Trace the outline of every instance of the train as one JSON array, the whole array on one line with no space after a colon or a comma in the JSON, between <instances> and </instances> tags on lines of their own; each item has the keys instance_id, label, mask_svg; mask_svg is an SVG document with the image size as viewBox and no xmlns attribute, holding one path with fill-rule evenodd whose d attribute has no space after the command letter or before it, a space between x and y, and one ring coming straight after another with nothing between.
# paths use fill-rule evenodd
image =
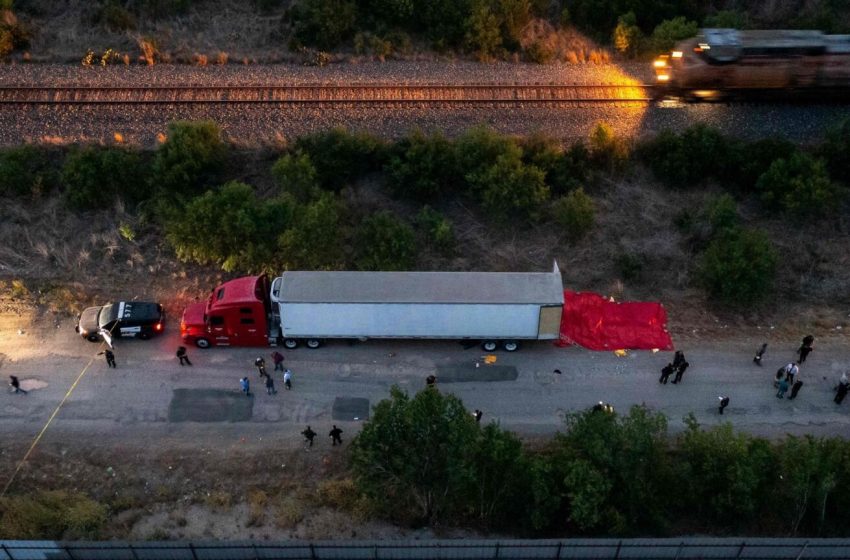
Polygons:
<instances>
[{"instance_id":1,"label":"train","mask_svg":"<svg viewBox=\"0 0 850 560\"><path fill-rule=\"evenodd\" d=\"M831 35L815 30L743 30L719 28L700 29L695 37L677 43L673 51L654 60L657 93L661 97L678 97L690 100L711 99L763 94L783 96L838 97L846 100L850 89L850 35Z\"/></svg>"}]
</instances>

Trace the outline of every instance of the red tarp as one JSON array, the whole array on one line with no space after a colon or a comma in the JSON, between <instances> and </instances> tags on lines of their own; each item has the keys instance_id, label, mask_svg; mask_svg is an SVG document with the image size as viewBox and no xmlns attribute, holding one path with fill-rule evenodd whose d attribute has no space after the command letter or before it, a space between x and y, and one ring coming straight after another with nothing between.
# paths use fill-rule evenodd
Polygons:
<instances>
[{"instance_id":1,"label":"red tarp","mask_svg":"<svg viewBox=\"0 0 850 560\"><path fill-rule=\"evenodd\" d=\"M661 303L647 302L612 302L596 293L564 291L565 301L558 345L576 344L592 350L647 349L673 350L672 340L666 329L667 315Z\"/></svg>"}]
</instances>

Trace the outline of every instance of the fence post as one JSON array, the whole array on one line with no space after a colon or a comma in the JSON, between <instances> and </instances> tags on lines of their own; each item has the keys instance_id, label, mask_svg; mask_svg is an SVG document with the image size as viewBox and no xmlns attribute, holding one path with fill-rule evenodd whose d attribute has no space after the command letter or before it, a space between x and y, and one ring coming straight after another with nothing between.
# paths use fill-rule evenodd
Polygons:
<instances>
[{"instance_id":1,"label":"fence post","mask_svg":"<svg viewBox=\"0 0 850 560\"><path fill-rule=\"evenodd\" d=\"M618 560L622 545L622 540L619 540L615 554L614 560Z\"/></svg>"},{"instance_id":2,"label":"fence post","mask_svg":"<svg viewBox=\"0 0 850 560\"><path fill-rule=\"evenodd\" d=\"M188 543L189 549L192 555L193 560L198 560L198 558L193 543L189 542L191 543Z\"/></svg>"},{"instance_id":3,"label":"fence post","mask_svg":"<svg viewBox=\"0 0 850 560\"><path fill-rule=\"evenodd\" d=\"M62 546L64 551L71 560L75 560L75 558L71 551L71 548L66 544Z\"/></svg>"},{"instance_id":4,"label":"fence post","mask_svg":"<svg viewBox=\"0 0 850 560\"><path fill-rule=\"evenodd\" d=\"M555 560L560 560L563 543L562 541L559 541L558 544L557 552L556 553Z\"/></svg>"},{"instance_id":5,"label":"fence post","mask_svg":"<svg viewBox=\"0 0 850 560\"><path fill-rule=\"evenodd\" d=\"M807 541L806 541L803 546L799 553L796 557L796 560L800 560L803 554L806 550L808 546L809 542Z\"/></svg>"},{"instance_id":6,"label":"fence post","mask_svg":"<svg viewBox=\"0 0 850 560\"><path fill-rule=\"evenodd\" d=\"M134 560L138 560L138 556L136 552L134 547L133 547L132 543L128 543L128 548Z\"/></svg>"},{"instance_id":7,"label":"fence post","mask_svg":"<svg viewBox=\"0 0 850 560\"><path fill-rule=\"evenodd\" d=\"M500 544L498 541L495 546L495 549L494 560L498 560L500 555Z\"/></svg>"},{"instance_id":8,"label":"fence post","mask_svg":"<svg viewBox=\"0 0 850 560\"><path fill-rule=\"evenodd\" d=\"M312 560L317 560L314 544L311 542L309 547L310 549L310 556Z\"/></svg>"},{"instance_id":9,"label":"fence post","mask_svg":"<svg viewBox=\"0 0 850 560\"><path fill-rule=\"evenodd\" d=\"M9 560L12 560L13 558L11 554L4 543L0 545L0 549L1 547L3 552Z\"/></svg>"},{"instance_id":10,"label":"fence post","mask_svg":"<svg viewBox=\"0 0 850 560\"><path fill-rule=\"evenodd\" d=\"M746 545L746 541L742 541L736 556L736 560L739 560L743 552Z\"/></svg>"}]
</instances>

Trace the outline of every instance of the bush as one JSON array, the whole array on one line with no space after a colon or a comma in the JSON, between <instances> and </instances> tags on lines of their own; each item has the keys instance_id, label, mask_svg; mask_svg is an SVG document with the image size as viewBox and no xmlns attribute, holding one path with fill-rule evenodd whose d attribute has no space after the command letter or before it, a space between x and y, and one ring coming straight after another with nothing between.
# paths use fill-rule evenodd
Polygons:
<instances>
[{"instance_id":1,"label":"bush","mask_svg":"<svg viewBox=\"0 0 850 560\"><path fill-rule=\"evenodd\" d=\"M342 229L343 215L346 208L330 193L323 193L317 200L295 210L292 226L279 237L279 253L282 257L284 267L291 269L315 270L320 269L338 269L343 267L345 259L344 249L346 237Z\"/></svg>"},{"instance_id":2,"label":"bush","mask_svg":"<svg viewBox=\"0 0 850 560\"><path fill-rule=\"evenodd\" d=\"M0 196L37 196L51 189L55 182L55 172L52 168L44 150L31 146L25 145L20 147L8 148L0 150Z\"/></svg>"},{"instance_id":3,"label":"bush","mask_svg":"<svg viewBox=\"0 0 850 560\"><path fill-rule=\"evenodd\" d=\"M332 50L354 35L357 14L356 3L351 0L300 0L292 10L294 29L294 37L303 44L313 46L322 50Z\"/></svg>"},{"instance_id":4,"label":"bush","mask_svg":"<svg viewBox=\"0 0 850 560\"><path fill-rule=\"evenodd\" d=\"M698 185L708 178L724 178L730 175L730 170L738 160L734 144L715 129L701 124L688 128L680 137L668 131L664 131L655 139L641 146L640 151L642 158L648 165L656 177L669 186L679 188Z\"/></svg>"},{"instance_id":5,"label":"bush","mask_svg":"<svg viewBox=\"0 0 850 560\"><path fill-rule=\"evenodd\" d=\"M798 151L798 147L785 139L768 138L755 141L748 144L741 149L740 163L737 170L733 175L741 191L746 192L755 191L757 182L760 176L765 173L773 162L779 159L789 159Z\"/></svg>"},{"instance_id":6,"label":"bush","mask_svg":"<svg viewBox=\"0 0 850 560\"><path fill-rule=\"evenodd\" d=\"M588 233L593 226L595 219L595 206L592 198L584 192L583 188L577 188L553 203L553 214L556 221L571 239L577 239Z\"/></svg>"},{"instance_id":7,"label":"bush","mask_svg":"<svg viewBox=\"0 0 850 560\"><path fill-rule=\"evenodd\" d=\"M124 31L136 29L136 20L133 14L123 6L115 1L110 1L101 6L96 17L97 22L101 24L111 31Z\"/></svg>"},{"instance_id":8,"label":"bush","mask_svg":"<svg viewBox=\"0 0 850 560\"><path fill-rule=\"evenodd\" d=\"M715 237L709 244L701 259L699 274L700 280L711 296L731 305L742 306L757 302L770 292L775 275L778 258L775 250L767 235L760 230L744 230L736 229Z\"/></svg>"},{"instance_id":9,"label":"bush","mask_svg":"<svg viewBox=\"0 0 850 560\"><path fill-rule=\"evenodd\" d=\"M152 167L152 181L155 189L167 195L188 196L198 194L212 184L218 177L219 172L223 169L227 153L226 146L222 139L219 127L213 121L204 121L194 122L179 121L169 124L167 140L157 150Z\"/></svg>"},{"instance_id":10,"label":"bush","mask_svg":"<svg viewBox=\"0 0 850 560\"><path fill-rule=\"evenodd\" d=\"M295 204L285 196L269 202L258 201L251 186L234 181L226 184L217 191L210 191L190 201L183 212L170 216L166 223L166 237L180 260L221 266L224 271L261 272L272 263L275 256L275 238L291 224Z\"/></svg>"},{"instance_id":11,"label":"bush","mask_svg":"<svg viewBox=\"0 0 850 560\"><path fill-rule=\"evenodd\" d=\"M641 278L643 268L643 256L630 253L620 253L615 260L615 266L622 280L629 281L635 281Z\"/></svg>"},{"instance_id":12,"label":"bush","mask_svg":"<svg viewBox=\"0 0 850 560\"><path fill-rule=\"evenodd\" d=\"M32 494L0 498L0 539L48 539L55 540L65 538L73 539L86 538L93 539L97 537L107 518L107 511L105 506L80 493L63 491L38 491Z\"/></svg>"},{"instance_id":13,"label":"bush","mask_svg":"<svg viewBox=\"0 0 850 560\"><path fill-rule=\"evenodd\" d=\"M479 126L468 130L455 140L455 149L457 161L457 169L467 175L478 173L494 165L500 156L506 156L510 159L518 159L522 157L522 151L515 140L506 136L502 135L487 127Z\"/></svg>"},{"instance_id":14,"label":"bush","mask_svg":"<svg viewBox=\"0 0 850 560\"><path fill-rule=\"evenodd\" d=\"M777 209L799 216L816 216L821 214L834 212L839 199L839 190L836 184L832 182L826 170L825 163L806 154L799 152L794 154L788 159L775 160L757 182L756 186L763 202L768 208Z\"/></svg>"},{"instance_id":15,"label":"bush","mask_svg":"<svg viewBox=\"0 0 850 560\"><path fill-rule=\"evenodd\" d=\"M306 201L316 196L318 188L318 173L309 155L301 153L284 155L276 161L272 168L272 173L282 192L290 194L300 201Z\"/></svg>"},{"instance_id":16,"label":"bush","mask_svg":"<svg viewBox=\"0 0 850 560\"><path fill-rule=\"evenodd\" d=\"M441 134L426 136L417 131L411 134L397 144L395 154L391 156L385 167L386 179L391 190L398 195L420 201L433 201L452 191L457 182L458 169L455 160L455 152L450 142Z\"/></svg>"},{"instance_id":17,"label":"bush","mask_svg":"<svg viewBox=\"0 0 850 560\"><path fill-rule=\"evenodd\" d=\"M532 220L536 219L543 204L549 200L549 190L545 183L545 175L541 170L533 166L523 164L517 151L510 155L499 156L494 164L487 168L466 176L467 180L474 191L481 193L481 202L484 209L496 220L501 222Z\"/></svg>"},{"instance_id":18,"label":"bush","mask_svg":"<svg viewBox=\"0 0 850 560\"><path fill-rule=\"evenodd\" d=\"M15 50L27 47L29 45L30 35L29 29L17 19L11 8L11 1L7 6L0 5L0 59L10 54Z\"/></svg>"},{"instance_id":19,"label":"bush","mask_svg":"<svg viewBox=\"0 0 850 560\"><path fill-rule=\"evenodd\" d=\"M620 16L614 30L612 42L617 52L629 58L635 58L642 49L644 40L643 35L640 29L637 25L637 20L633 11Z\"/></svg>"},{"instance_id":20,"label":"bush","mask_svg":"<svg viewBox=\"0 0 850 560\"><path fill-rule=\"evenodd\" d=\"M478 1L467 22L466 46L469 51L474 52L480 60L489 60L503 54L501 23L498 17L486 2Z\"/></svg>"},{"instance_id":21,"label":"bush","mask_svg":"<svg viewBox=\"0 0 850 560\"><path fill-rule=\"evenodd\" d=\"M611 126L605 123L598 123L591 132L590 141L590 155L593 165L600 169L608 171L616 171L620 169L627 163L629 156L629 147L625 139L616 136Z\"/></svg>"},{"instance_id":22,"label":"bush","mask_svg":"<svg viewBox=\"0 0 850 560\"><path fill-rule=\"evenodd\" d=\"M72 207L82 210L110 207L119 198L134 204L142 201L148 194L145 183L145 175L141 157L137 152L122 148L107 148L88 146L71 152L67 157L62 170L62 180L65 190L65 198Z\"/></svg>"},{"instance_id":23,"label":"bush","mask_svg":"<svg viewBox=\"0 0 850 560\"><path fill-rule=\"evenodd\" d=\"M337 191L365 174L380 169L385 157L385 145L377 138L367 133L351 133L340 127L330 131L301 137L295 142L295 152L308 154L317 172L317 178L321 187L325 189Z\"/></svg>"},{"instance_id":24,"label":"bush","mask_svg":"<svg viewBox=\"0 0 850 560\"><path fill-rule=\"evenodd\" d=\"M424 206L416 217L417 224L422 230L427 244L434 249L443 253L450 253L455 247L455 238L452 223L445 216L428 206Z\"/></svg>"},{"instance_id":25,"label":"bush","mask_svg":"<svg viewBox=\"0 0 850 560\"><path fill-rule=\"evenodd\" d=\"M576 142L556 161L554 166L547 176L547 182L551 187L553 195L562 195L587 183L591 176L592 160L591 153L583 142Z\"/></svg>"},{"instance_id":26,"label":"bush","mask_svg":"<svg viewBox=\"0 0 850 560\"><path fill-rule=\"evenodd\" d=\"M850 119L846 119L837 126L831 129L827 132L826 139L821 147L820 152L826 162L829 171L834 179L841 181L847 185L850 185L850 152Z\"/></svg>"},{"instance_id":27,"label":"bush","mask_svg":"<svg viewBox=\"0 0 850 560\"><path fill-rule=\"evenodd\" d=\"M695 36L698 31L698 24L694 21L689 21L684 17L677 17L662 22L654 28L651 38L652 47L657 52L667 52L671 51L676 43L682 40Z\"/></svg>"},{"instance_id":28,"label":"bush","mask_svg":"<svg viewBox=\"0 0 850 560\"><path fill-rule=\"evenodd\" d=\"M706 205L707 213L707 220L713 234L720 234L734 230L739 226L739 218L737 208L737 204L732 196L725 194L719 196L711 198Z\"/></svg>"},{"instance_id":29,"label":"bush","mask_svg":"<svg viewBox=\"0 0 850 560\"><path fill-rule=\"evenodd\" d=\"M414 231L390 212L383 211L374 214L363 220L355 234L355 244L356 249L355 264L359 270L381 270L390 271L410 269L414 263L416 255L416 245Z\"/></svg>"}]
</instances>

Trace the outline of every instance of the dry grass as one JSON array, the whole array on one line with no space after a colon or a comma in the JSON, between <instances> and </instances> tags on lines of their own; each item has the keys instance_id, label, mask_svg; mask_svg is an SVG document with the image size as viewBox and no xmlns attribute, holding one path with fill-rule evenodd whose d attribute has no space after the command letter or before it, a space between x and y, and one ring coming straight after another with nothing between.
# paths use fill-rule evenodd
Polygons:
<instances>
[{"instance_id":1,"label":"dry grass","mask_svg":"<svg viewBox=\"0 0 850 560\"><path fill-rule=\"evenodd\" d=\"M548 22L541 19L534 19L523 29L520 43L523 49L527 51L534 49L548 53L553 61L568 62L572 64L605 64L610 62L611 54L574 29L557 29Z\"/></svg>"},{"instance_id":2,"label":"dry grass","mask_svg":"<svg viewBox=\"0 0 850 560\"><path fill-rule=\"evenodd\" d=\"M278 528L283 529L290 529L294 527L303 520L305 511L303 502L297 498L292 496L285 496L278 499L275 505L275 523Z\"/></svg>"},{"instance_id":3,"label":"dry grass","mask_svg":"<svg viewBox=\"0 0 850 560\"><path fill-rule=\"evenodd\" d=\"M269 502L269 496L264 490L254 489L249 491L247 499L247 503L249 507L249 515L247 523L248 527L262 526L264 522L266 510Z\"/></svg>"}]
</instances>

